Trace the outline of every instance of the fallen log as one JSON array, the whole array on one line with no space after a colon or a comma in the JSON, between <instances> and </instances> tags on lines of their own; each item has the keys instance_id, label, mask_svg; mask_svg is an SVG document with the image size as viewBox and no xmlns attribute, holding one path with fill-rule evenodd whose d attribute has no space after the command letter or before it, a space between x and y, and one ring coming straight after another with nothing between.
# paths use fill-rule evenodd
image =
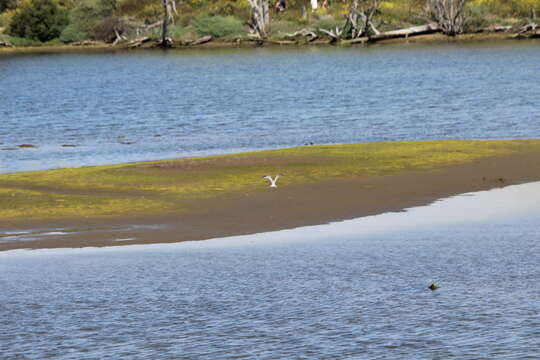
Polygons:
<instances>
[{"instance_id":1,"label":"fallen log","mask_svg":"<svg viewBox=\"0 0 540 360\"><path fill-rule=\"evenodd\" d=\"M283 45L297 45L297 42L289 40L274 40L266 39L265 41L264 39L264 44Z\"/></svg>"},{"instance_id":2,"label":"fallen log","mask_svg":"<svg viewBox=\"0 0 540 360\"><path fill-rule=\"evenodd\" d=\"M508 31L512 30L512 26L510 25L508 26L492 26L482 29L481 32L508 32Z\"/></svg>"},{"instance_id":3,"label":"fallen log","mask_svg":"<svg viewBox=\"0 0 540 360\"><path fill-rule=\"evenodd\" d=\"M105 43L100 41L90 40L82 40L84 41L79 41L70 43L71 46L90 46L105 45Z\"/></svg>"},{"instance_id":4,"label":"fallen log","mask_svg":"<svg viewBox=\"0 0 540 360\"><path fill-rule=\"evenodd\" d=\"M185 46L191 46L200 45L208 42L212 40L214 38L210 35L208 35L197 39L191 40L182 40L180 41L180 45Z\"/></svg>"},{"instance_id":5,"label":"fallen log","mask_svg":"<svg viewBox=\"0 0 540 360\"><path fill-rule=\"evenodd\" d=\"M361 38L357 38L348 40L341 40L339 44L342 45L347 45L360 44L364 44L368 42L370 38L366 37L359 37Z\"/></svg>"},{"instance_id":6,"label":"fallen log","mask_svg":"<svg viewBox=\"0 0 540 360\"><path fill-rule=\"evenodd\" d=\"M291 38L293 39L299 37L308 37L308 41L311 42L317 39L318 39L318 35L313 31L307 29L303 29L291 34L285 34L284 38Z\"/></svg>"},{"instance_id":7,"label":"fallen log","mask_svg":"<svg viewBox=\"0 0 540 360\"><path fill-rule=\"evenodd\" d=\"M536 23L530 23L524 26L519 30L518 34L524 34L531 31L535 31L538 26Z\"/></svg>"},{"instance_id":8,"label":"fallen log","mask_svg":"<svg viewBox=\"0 0 540 360\"><path fill-rule=\"evenodd\" d=\"M331 29L329 30L321 28L317 29L318 31L323 33L329 36L331 40L332 43L337 41L342 37L343 33L343 28L336 27L335 30Z\"/></svg>"},{"instance_id":9,"label":"fallen log","mask_svg":"<svg viewBox=\"0 0 540 360\"><path fill-rule=\"evenodd\" d=\"M141 37L128 42L127 45L128 48L136 48L142 46L142 44L143 44L150 41L151 40L150 37L144 36L146 37Z\"/></svg>"},{"instance_id":10,"label":"fallen log","mask_svg":"<svg viewBox=\"0 0 540 360\"><path fill-rule=\"evenodd\" d=\"M414 36L436 33L441 31L440 27L435 23L431 23L425 25L417 26L409 28L391 31L385 32L378 34L373 35L369 37L369 42L373 42L390 39L399 38L406 38Z\"/></svg>"},{"instance_id":11,"label":"fallen log","mask_svg":"<svg viewBox=\"0 0 540 360\"><path fill-rule=\"evenodd\" d=\"M0 47L11 47L13 46L10 42L6 41L0 41Z\"/></svg>"},{"instance_id":12,"label":"fallen log","mask_svg":"<svg viewBox=\"0 0 540 360\"><path fill-rule=\"evenodd\" d=\"M540 28L536 23L529 23L519 29L519 31L512 37L517 38L537 38L539 35L537 29Z\"/></svg>"},{"instance_id":13,"label":"fallen log","mask_svg":"<svg viewBox=\"0 0 540 360\"><path fill-rule=\"evenodd\" d=\"M192 41L190 45L194 46L199 45L210 42L213 38L211 35L207 35L207 36L202 37L193 41Z\"/></svg>"}]
</instances>

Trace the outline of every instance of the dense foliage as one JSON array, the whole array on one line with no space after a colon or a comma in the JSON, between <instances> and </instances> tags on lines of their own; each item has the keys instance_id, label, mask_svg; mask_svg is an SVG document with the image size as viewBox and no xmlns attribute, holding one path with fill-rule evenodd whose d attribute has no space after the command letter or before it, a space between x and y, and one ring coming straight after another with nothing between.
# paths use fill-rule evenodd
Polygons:
<instances>
[{"instance_id":1,"label":"dense foliage","mask_svg":"<svg viewBox=\"0 0 540 360\"><path fill-rule=\"evenodd\" d=\"M51 0L31 0L22 4L17 10L11 20L9 28L9 34L15 36L45 42L57 38L68 24L68 16L67 11L59 7L57 3Z\"/></svg>"},{"instance_id":2,"label":"dense foliage","mask_svg":"<svg viewBox=\"0 0 540 360\"><path fill-rule=\"evenodd\" d=\"M211 16L203 15L194 20L194 25L197 33L201 35L211 35L215 37L221 38L233 36L241 36L244 31L245 33L243 22L231 16Z\"/></svg>"},{"instance_id":3,"label":"dense foliage","mask_svg":"<svg viewBox=\"0 0 540 360\"><path fill-rule=\"evenodd\" d=\"M96 31L100 25L112 16L116 6L116 0L80 0L71 8L69 19L70 24L64 30L61 35L61 40L64 42L68 42L79 41L85 39L95 39L100 37L96 35ZM99 34L103 36L103 30L101 30ZM108 34L105 37L109 38L110 34Z\"/></svg>"}]
</instances>

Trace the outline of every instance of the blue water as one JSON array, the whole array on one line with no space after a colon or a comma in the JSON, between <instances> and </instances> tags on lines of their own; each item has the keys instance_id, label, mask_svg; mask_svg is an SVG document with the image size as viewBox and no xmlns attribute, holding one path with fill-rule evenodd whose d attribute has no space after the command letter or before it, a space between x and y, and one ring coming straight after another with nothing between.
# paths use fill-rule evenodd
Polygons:
<instances>
[{"instance_id":1,"label":"blue water","mask_svg":"<svg viewBox=\"0 0 540 360\"><path fill-rule=\"evenodd\" d=\"M540 42L524 42L424 45L407 44L349 48L257 49L210 51L131 52L80 54L0 55L0 148L17 150L0 150L0 172L9 172L134 161L301 145L308 143L342 143L386 140L531 138L540 136L540 108L537 101L540 88ZM38 148L17 149L20 144L32 144Z\"/></svg>"},{"instance_id":2,"label":"blue water","mask_svg":"<svg viewBox=\"0 0 540 360\"><path fill-rule=\"evenodd\" d=\"M525 215L470 222L447 223L448 210L435 216L444 223L364 233L365 221L356 223L358 234L342 232L340 224L238 238L204 242L122 248L42 251L0 254L0 359L241 359L537 359L540 352L540 248L539 241L540 213L537 209ZM419 224L441 209L429 208L408 218L406 212L381 218L380 229L410 219ZM426 288L434 280L441 288L433 292ZM493 199L490 208L503 200Z\"/></svg>"},{"instance_id":3,"label":"blue water","mask_svg":"<svg viewBox=\"0 0 540 360\"><path fill-rule=\"evenodd\" d=\"M332 225L231 239L192 243L121 248L0 253L0 359L446 359L537 359L540 352L540 268L538 188L519 187L520 191L507 193L505 198L469 196L473 203L457 203L450 212L433 205L423 211L385 215L382 222L343 223L347 231ZM462 45L406 45L343 49L245 50L67 54L0 56L0 149L12 149L24 143L38 147L0 151L0 172L7 172L163 158L317 143L452 138L526 138L539 136L540 51L536 42ZM426 288L434 280L442 287L434 293ZM427 223L428 217L445 220ZM451 213L461 216L449 222Z\"/></svg>"}]
</instances>

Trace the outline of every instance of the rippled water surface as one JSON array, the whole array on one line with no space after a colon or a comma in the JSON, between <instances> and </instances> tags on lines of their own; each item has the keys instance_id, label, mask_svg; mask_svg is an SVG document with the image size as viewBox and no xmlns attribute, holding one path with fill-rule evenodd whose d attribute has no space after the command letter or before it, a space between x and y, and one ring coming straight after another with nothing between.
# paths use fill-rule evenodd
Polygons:
<instances>
[{"instance_id":1,"label":"rippled water surface","mask_svg":"<svg viewBox=\"0 0 540 360\"><path fill-rule=\"evenodd\" d=\"M457 138L527 138L540 136L540 109L537 102L540 89L540 42L522 42L431 45L388 45L345 49L325 48L291 49L236 49L220 51L190 51L77 54L0 55L0 149L0 157L0 172L5 172L165 158L317 143ZM32 144L38 148L17 148L23 144Z\"/></svg>"},{"instance_id":2,"label":"rippled water surface","mask_svg":"<svg viewBox=\"0 0 540 360\"><path fill-rule=\"evenodd\" d=\"M466 197L450 206L433 206L406 213L391 214L338 224L205 242L104 249L60 250L0 254L0 359L91 359L114 358L139 359L297 359L536 359L540 351L540 253L539 242L540 214L538 202L528 201L523 211L508 215L507 206L534 189L528 188L496 198L483 197L472 203ZM474 210L475 217L464 223L464 209ZM425 287L435 281L442 287L434 293Z\"/></svg>"}]
</instances>

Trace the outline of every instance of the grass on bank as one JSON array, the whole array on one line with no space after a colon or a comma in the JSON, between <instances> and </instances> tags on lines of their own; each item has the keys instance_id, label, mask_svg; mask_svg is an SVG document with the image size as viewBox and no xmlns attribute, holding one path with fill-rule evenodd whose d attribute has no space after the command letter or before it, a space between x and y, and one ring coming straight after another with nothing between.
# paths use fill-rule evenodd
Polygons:
<instances>
[{"instance_id":1,"label":"grass on bank","mask_svg":"<svg viewBox=\"0 0 540 360\"><path fill-rule=\"evenodd\" d=\"M317 182L331 179L362 177L380 174L395 174L401 171L426 169L472 162L480 158L540 151L540 140L518 140L514 141L438 141L365 143L346 145L309 146L286 149L197 158L115 165L8 174L0 175L0 221L16 221L91 217L95 218L157 214L188 210L186 200L210 198L228 194L237 194L265 190L267 185L261 176L280 173L286 175L280 182L280 186Z\"/></svg>"}]
</instances>

